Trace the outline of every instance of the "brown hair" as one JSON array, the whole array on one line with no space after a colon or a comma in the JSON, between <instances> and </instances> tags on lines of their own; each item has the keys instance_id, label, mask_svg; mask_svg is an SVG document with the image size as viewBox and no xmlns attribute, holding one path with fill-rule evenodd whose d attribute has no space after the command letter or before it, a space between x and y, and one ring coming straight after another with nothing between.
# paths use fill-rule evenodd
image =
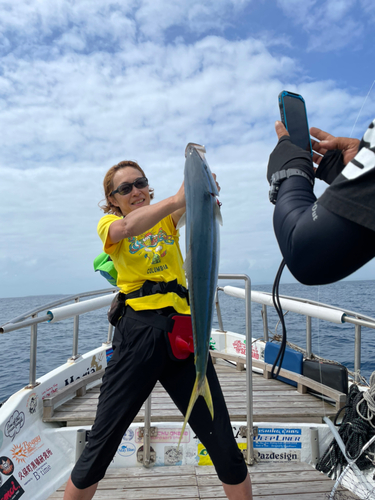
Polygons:
<instances>
[{"instance_id":1,"label":"brown hair","mask_svg":"<svg viewBox=\"0 0 375 500\"><path fill-rule=\"evenodd\" d=\"M122 215L120 208L116 206L110 201L110 197L112 192L114 188L113 182L113 178L116 172L121 169L127 167L135 168L141 173L143 177L147 177L142 169L136 162L132 161L121 161L116 165L112 166L107 172L104 178L103 183L105 198L103 201L104 203L98 206L106 213L111 213L121 217ZM154 189L149 187L150 197L152 200L154 197Z\"/></svg>"}]
</instances>

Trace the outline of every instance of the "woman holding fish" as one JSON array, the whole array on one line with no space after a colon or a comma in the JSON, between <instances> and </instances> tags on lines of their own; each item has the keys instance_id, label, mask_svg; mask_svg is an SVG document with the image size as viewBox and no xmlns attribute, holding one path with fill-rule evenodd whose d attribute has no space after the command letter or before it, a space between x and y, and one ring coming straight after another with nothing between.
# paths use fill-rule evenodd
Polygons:
<instances>
[{"instance_id":1,"label":"woman holding fish","mask_svg":"<svg viewBox=\"0 0 375 500\"><path fill-rule=\"evenodd\" d=\"M65 491L64 500L91 500L96 490L98 482L102 479L120 444L123 436L157 382L159 380L182 413L186 413L196 377L194 358L191 354L181 360L174 357L168 344L169 338L166 334L171 313L183 315L190 314L182 256L179 245L179 233L176 226L185 211L185 192L183 183L176 194L152 205L153 192L143 171L136 162L124 161L111 168L104 177L105 205L101 207L106 214L98 223L98 233L103 242L105 252L111 256L118 273L119 300L116 308L118 317L113 342L113 355L107 366L103 379L95 422L90 433L88 443L73 470ZM236 444L224 399L210 358L207 367L207 377L215 413L213 419L203 398L198 398L189 418L189 424L206 448L221 480L227 497L231 500L252 500L250 479L242 454Z\"/></svg>"}]
</instances>

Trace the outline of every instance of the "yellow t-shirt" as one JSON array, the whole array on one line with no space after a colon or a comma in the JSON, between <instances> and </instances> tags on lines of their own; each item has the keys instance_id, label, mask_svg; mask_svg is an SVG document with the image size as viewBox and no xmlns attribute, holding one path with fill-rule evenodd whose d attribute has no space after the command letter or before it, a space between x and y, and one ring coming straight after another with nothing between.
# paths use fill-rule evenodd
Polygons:
<instances>
[{"instance_id":1,"label":"yellow t-shirt","mask_svg":"<svg viewBox=\"0 0 375 500\"><path fill-rule=\"evenodd\" d=\"M183 260L179 244L179 232L175 227L171 216L167 216L149 230L135 237L126 238L115 244L108 244L108 233L111 223L122 218L112 214L107 214L100 219L97 230L103 244L103 250L111 256L118 274L117 285L125 294L138 290L146 280L161 282L168 282L177 279L178 284L186 287L186 281L183 267ZM186 300L173 293L156 294L138 298L129 299L126 303L136 310L158 309L172 306L179 314L190 314L190 309Z\"/></svg>"}]
</instances>

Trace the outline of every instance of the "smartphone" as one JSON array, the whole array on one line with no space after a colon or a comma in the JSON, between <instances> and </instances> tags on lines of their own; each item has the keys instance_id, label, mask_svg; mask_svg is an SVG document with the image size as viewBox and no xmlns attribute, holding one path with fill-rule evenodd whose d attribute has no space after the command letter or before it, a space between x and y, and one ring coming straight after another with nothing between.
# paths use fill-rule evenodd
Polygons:
<instances>
[{"instance_id":1,"label":"smartphone","mask_svg":"<svg viewBox=\"0 0 375 500\"><path fill-rule=\"evenodd\" d=\"M312 157L312 148L310 136L307 116L305 102L302 96L288 91L282 91L278 97L281 120L284 125L290 134L291 142L305 150L310 152Z\"/></svg>"}]
</instances>

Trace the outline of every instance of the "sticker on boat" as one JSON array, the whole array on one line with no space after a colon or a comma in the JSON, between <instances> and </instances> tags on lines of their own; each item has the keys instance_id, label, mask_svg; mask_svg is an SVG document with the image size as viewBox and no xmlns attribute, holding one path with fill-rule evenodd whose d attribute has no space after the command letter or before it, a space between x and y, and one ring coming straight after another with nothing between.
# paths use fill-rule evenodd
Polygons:
<instances>
[{"instance_id":1,"label":"sticker on boat","mask_svg":"<svg viewBox=\"0 0 375 500\"><path fill-rule=\"evenodd\" d=\"M164 447L164 464L167 465L182 465L183 453L182 449L177 449L177 447L175 446L168 446Z\"/></svg>"},{"instance_id":2,"label":"sticker on boat","mask_svg":"<svg viewBox=\"0 0 375 500\"><path fill-rule=\"evenodd\" d=\"M258 428L258 435L254 439L254 448L302 448L301 436L302 438L302 430L297 428Z\"/></svg>"},{"instance_id":3,"label":"sticker on boat","mask_svg":"<svg viewBox=\"0 0 375 500\"><path fill-rule=\"evenodd\" d=\"M16 500L18 499L25 493L20 484L19 484L14 476L10 476L10 477L0 488L0 499L4 498L8 500Z\"/></svg>"},{"instance_id":4,"label":"sticker on boat","mask_svg":"<svg viewBox=\"0 0 375 500\"><path fill-rule=\"evenodd\" d=\"M277 463L284 462L300 462L300 450L296 450L285 452L279 452L281 451L276 452L272 449L266 449L258 452L258 458L260 462L279 462Z\"/></svg>"},{"instance_id":5,"label":"sticker on boat","mask_svg":"<svg viewBox=\"0 0 375 500\"><path fill-rule=\"evenodd\" d=\"M1 456L3 457L0 457L0 472L5 475L8 476L12 474L14 470L14 465L10 458L5 456Z\"/></svg>"},{"instance_id":6,"label":"sticker on boat","mask_svg":"<svg viewBox=\"0 0 375 500\"><path fill-rule=\"evenodd\" d=\"M5 425L4 432L5 436L11 438L12 442L14 440L15 436L19 433L25 422L25 416L24 412L16 410L11 416L9 420L7 421Z\"/></svg>"},{"instance_id":7,"label":"sticker on boat","mask_svg":"<svg viewBox=\"0 0 375 500\"><path fill-rule=\"evenodd\" d=\"M117 452L120 456L124 457L128 457L134 454L136 450L136 448L134 444L130 443L125 443L127 444L121 444Z\"/></svg>"},{"instance_id":8,"label":"sticker on boat","mask_svg":"<svg viewBox=\"0 0 375 500\"><path fill-rule=\"evenodd\" d=\"M172 428L158 427L156 436L151 436L150 441L154 443L175 443L179 441L181 431L181 427ZM190 443L191 437L190 428L185 428L181 441L181 443ZM136 433L135 443L143 443L143 436L139 434L139 430L137 428Z\"/></svg>"},{"instance_id":9,"label":"sticker on boat","mask_svg":"<svg viewBox=\"0 0 375 500\"><path fill-rule=\"evenodd\" d=\"M36 393L34 392L30 394L27 400L26 407L28 411L30 414L34 414L36 411L38 403L38 397Z\"/></svg>"},{"instance_id":10,"label":"sticker on boat","mask_svg":"<svg viewBox=\"0 0 375 500\"><path fill-rule=\"evenodd\" d=\"M122 438L123 441L132 441L134 437L134 432L130 427L125 433Z\"/></svg>"}]
</instances>

